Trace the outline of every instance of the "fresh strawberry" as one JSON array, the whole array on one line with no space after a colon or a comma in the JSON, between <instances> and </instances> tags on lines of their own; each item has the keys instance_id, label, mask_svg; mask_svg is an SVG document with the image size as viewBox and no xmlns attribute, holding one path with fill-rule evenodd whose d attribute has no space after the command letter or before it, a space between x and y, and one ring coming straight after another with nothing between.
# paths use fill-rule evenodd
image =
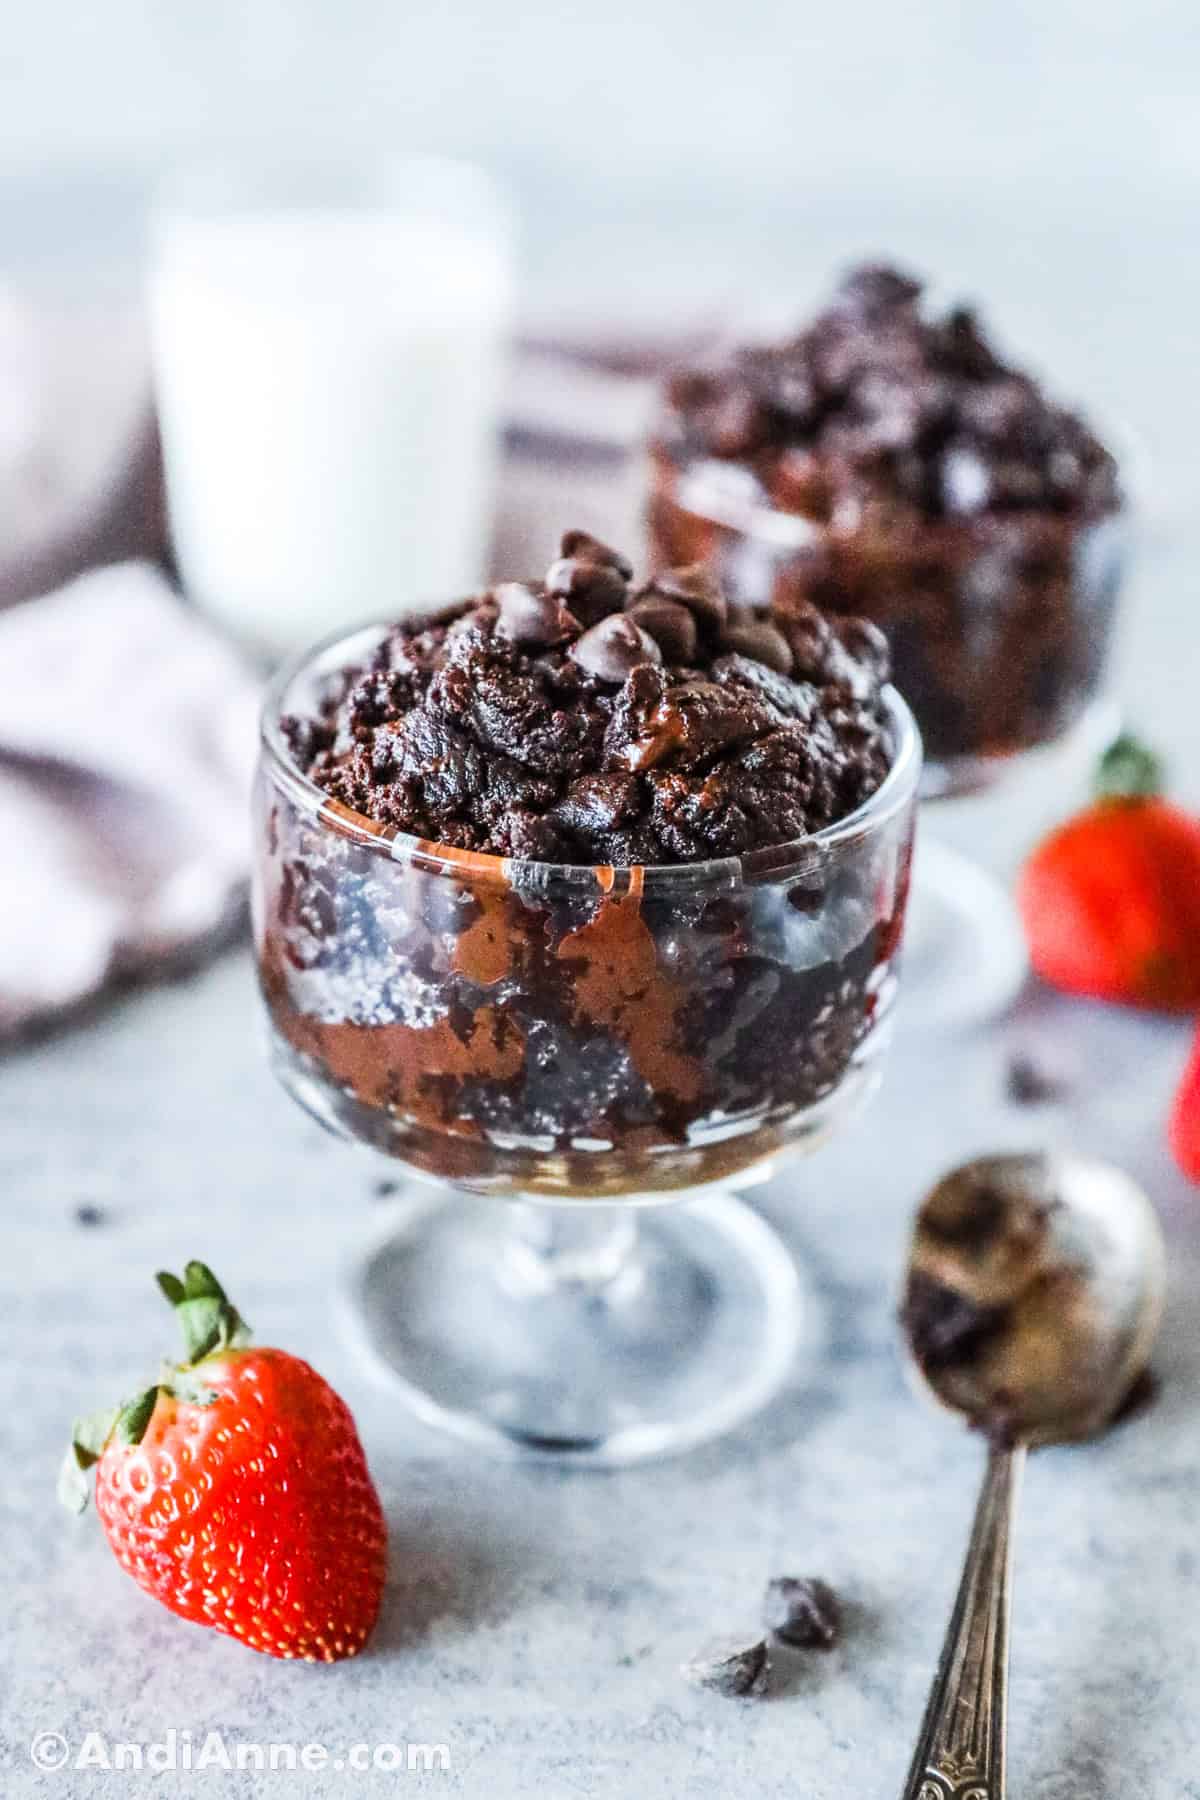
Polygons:
<instances>
[{"instance_id":1,"label":"fresh strawberry","mask_svg":"<svg viewBox=\"0 0 1200 1800\"><path fill-rule=\"evenodd\" d=\"M164 1369L159 1382L122 1408L77 1423L60 1484L60 1496L78 1512L87 1505L86 1469L96 1464L96 1504L108 1541L121 1564L145 1590L182 1617L216 1628L273 1657L331 1661L356 1654L366 1642L379 1611L386 1560L386 1526L351 1413L309 1364L279 1349L251 1348L246 1327L205 1264L190 1262L182 1279L163 1273L157 1278L183 1329L187 1361Z\"/></svg>"},{"instance_id":2,"label":"fresh strawberry","mask_svg":"<svg viewBox=\"0 0 1200 1800\"><path fill-rule=\"evenodd\" d=\"M1098 999L1163 1010L1182 1011L1200 1009L1200 820L1160 797L1161 769L1155 758L1127 737L1111 748L1100 764L1097 799L1090 807L1053 832L1029 858L1019 879L1018 900L1033 965L1039 975L1055 987Z\"/></svg>"},{"instance_id":3,"label":"fresh strawberry","mask_svg":"<svg viewBox=\"0 0 1200 1800\"><path fill-rule=\"evenodd\" d=\"M1168 1124L1168 1139L1173 1156L1183 1173L1194 1182L1200 1183L1200 1031L1196 1036L1180 1083L1176 1091Z\"/></svg>"}]
</instances>

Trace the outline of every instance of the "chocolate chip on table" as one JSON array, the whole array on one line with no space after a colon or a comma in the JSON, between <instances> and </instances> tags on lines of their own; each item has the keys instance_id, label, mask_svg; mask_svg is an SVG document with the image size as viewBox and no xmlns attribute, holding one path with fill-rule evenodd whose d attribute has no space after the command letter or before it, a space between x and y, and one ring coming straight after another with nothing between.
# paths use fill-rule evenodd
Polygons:
<instances>
[{"instance_id":1,"label":"chocolate chip on table","mask_svg":"<svg viewBox=\"0 0 1200 1800\"><path fill-rule=\"evenodd\" d=\"M105 1209L92 1202L82 1202L76 1206L74 1214L76 1223L86 1228L97 1227L107 1222L108 1215Z\"/></svg>"},{"instance_id":2,"label":"chocolate chip on table","mask_svg":"<svg viewBox=\"0 0 1200 1800\"><path fill-rule=\"evenodd\" d=\"M1021 1106L1034 1106L1058 1102L1066 1097L1069 1085L1061 1071L1054 1068L1029 1052L1017 1052L1012 1055L1007 1066L1005 1083L1007 1096L1013 1104Z\"/></svg>"},{"instance_id":3,"label":"chocolate chip on table","mask_svg":"<svg viewBox=\"0 0 1200 1800\"><path fill-rule=\"evenodd\" d=\"M729 651L748 657L783 675L791 674L793 667L793 655L786 638L775 626L765 620L735 618L726 624L722 633L722 647Z\"/></svg>"},{"instance_id":4,"label":"chocolate chip on table","mask_svg":"<svg viewBox=\"0 0 1200 1800\"><path fill-rule=\"evenodd\" d=\"M679 602L652 595L637 600L629 607L629 616L658 643L665 660L672 663L689 664L696 655L698 644L698 629L693 613Z\"/></svg>"},{"instance_id":5,"label":"chocolate chip on table","mask_svg":"<svg viewBox=\"0 0 1200 1800\"><path fill-rule=\"evenodd\" d=\"M583 530L573 529L563 533L560 545L560 557L612 568L618 572L626 582L633 578L633 563L621 553Z\"/></svg>"},{"instance_id":6,"label":"chocolate chip on table","mask_svg":"<svg viewBox=\"0 0 1200 1800\"><path fill-rule=\"evenodd\" d=\"M603 619L583 634L571 647L569 655L585 671L606 682L623 683L631 672L640 665L662 663L662 653L657 643L629 615L615 614Z\"/></svg>"},{"instance_id":7,"label":"chocolate chip on table","mask_svg":"<svg viewBox=\"0 0 1200 1800\"><path fill-rule=\"evenodd\" d=\"M829 1649L837 1642L841 1627L841 1604L835 1591L821 1578L780 1576L769 1581L764 1598L764 1623L773 1634L792 1647L806 1649Z\"/></svg>"},{"instance_id":8,"label":"chocolate chip on table","mask_svg":"<svg viewBox=\"0 0 1200 1800\"><path fill-rule=\"evenodd\" d=\"M550 646L560 643L578 633L581 625L558 597L548 592L538 592L520 582L505 582L493 589L493 597L498 609L495 631L516 644Z\"/></svg>"},{"instance_id":9,"label":"chocolate chip on table","mask_svg":"<svg viewBox=\"0 0 1200 1800\"><path fill-rule=\"evenodd\" d=\"M679 602L695 615L700 625L716 629L723 625L728 615L728 606L718 578L710 568L702 562L661 572L639 592L639 599L655 595Z\"/></svg>"},{"instance_id":10,"label":"chocolate chip on table","mask_svg":"<svg viewBox=\"0 0 1200 1800\"><path fill-rule=\"evenodd\" d=\"M682 1673L692 1684L731 1698L758 1697L765 1693L769 1675L769 1658L766 1641L762 1640L747 1645L737 1638L713 1639L682 1666Z\"/></svg>"}]
</instances>

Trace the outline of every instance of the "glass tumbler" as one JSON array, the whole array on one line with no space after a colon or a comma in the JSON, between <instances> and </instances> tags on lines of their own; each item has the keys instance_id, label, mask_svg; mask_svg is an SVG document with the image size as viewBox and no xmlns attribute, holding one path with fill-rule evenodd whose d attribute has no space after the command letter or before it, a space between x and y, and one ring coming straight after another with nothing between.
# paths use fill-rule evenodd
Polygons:
<instances>
[{"instance_id":1,"label":"glass tumbler","mask_svg":"<svg viewBox=\"0 0 1200 1800\"><path fill-rule=\"evenodd\" d=\"M881 788L852 816L803 840L740 857L672 867L560 866L458 851L387 830L334 802L296 768L279 727L283 714L312 712L327 681L367 658L387 627L376 625L321 647L278 675L266 701L255 807L254 930L272 1063L286 1090L330 1130L395 1158L416 1178L355 1270L347 1291L354 1328L375 1362L423 1417L489 1446L611 1464L689 1446L729 1426L762 1404L792 1369L803 1322L796 1268L779 1238L733 1191L791 1152L814 1147L848 1117L875 1081L891 1015L911 856L921 742L904 701L888 690L893 765Z\"/></svg>"},{"instance_id":2,"label":"glass tumbler","mask_svg":"<svg viewBox=\"0 0 1200 1800\"><path fill-rule=\"evenodd\" d=\"M508 209L484 169L440 158L380 158L359 163L254 165L199 172L167 189L155 215L148 283L148 312L172 536L184 587L198 604L253 647L276 659L337 628L348 630L386 591L399 610L415 610L443 592L468 592L483 576L490 528L513 280Z\"/></svg>"}]
</instances>

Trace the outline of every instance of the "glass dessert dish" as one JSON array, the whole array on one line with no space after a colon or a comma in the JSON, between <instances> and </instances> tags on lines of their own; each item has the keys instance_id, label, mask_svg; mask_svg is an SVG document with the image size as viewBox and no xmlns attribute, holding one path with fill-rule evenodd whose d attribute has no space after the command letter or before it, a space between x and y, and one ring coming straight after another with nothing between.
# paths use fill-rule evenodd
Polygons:
<instances>
[{"instance_id":1,"label":"glass dessert dish","mask_svg":"<svg viewBox=\"0 0 1200 1800\"><path fill-rule=\"evenodd\" d=\"M997 782L1022 758L1079 736L1102 744L1116 726L1103 684L1128 545L1128 519L1113 459L1076 416L1051 404L1031 378L1003 364L964 309L930 320L919 312L920 286L891 270L865 267L848 276L829 308L792 342L727 346L669 377L650 449L648 517L652 567L702 561L716 573L732 603L785 606L801 600L868 619L888 637L894 681L913 709L925 747L922 798L967 796ZM927 1023L945 1024L991 1013L1007 1003L1027 973L1023 942L1005 891L965 858L923 835L910 920L906 1014L915 1001Z\"/></svg>"},{"instance_id":2,"label":"glass dessert dish","mask_svg":"<svg viewBox=\"0 0 1200 1800\"><path fill-rule=\"evenodd\" d=\"M394 1157L418 1179L352 1277L349 1299L356 1331L376 1362L423 1417L484 1444L603 1465L679 1449L718 1433L760 1406L793 1369L804 1320L796 1267L775 1232L729 1190L767 1174L778 1157L815 1146L853 1112L876 1078L892 1009L910 860L921 743L906 705L890 687L879 691L888 770L864 803L825 828L785 844L663 866L557 863L439 844L365 817L307 774L287 722L316 715L350 669L377 668L391 627L380 624L322 646L278 675L266 702L255 807L254 928L273 1067L289 1094L332 1131Z\"/></svg>"}]
</instances>

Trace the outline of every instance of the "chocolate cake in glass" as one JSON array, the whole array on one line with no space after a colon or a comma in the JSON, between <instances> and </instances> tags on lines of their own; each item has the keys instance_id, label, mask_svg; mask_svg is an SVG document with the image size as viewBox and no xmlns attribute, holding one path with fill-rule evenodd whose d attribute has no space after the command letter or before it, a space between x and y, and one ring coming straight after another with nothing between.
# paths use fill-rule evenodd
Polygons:
<instances>
[{"instance_id":1,"label":"chocolate cake in glass","mask_svg":"<svg viewBox=\"0 0 1200 1800\"><path fill-rule=\"evenodd\" d=\"M888 683L885 639L869 622L826 616L795 595L766 608L733 607L707 570L682 567L637 586L623 556L575 531L542 582L508 582L431 618L381 624L320 647L278 677L266 704L256 804L255 934L274 1065L291 1094L331 1129L385 1152L437 1187L411 1190L355 1276L354 1316L374 1356L422 1413L482 1441L606 1463L694 1443L758 1406L791 1368L801 1326L796 1270L778 1237L727 1190L831 1131L873 1082L894 1000L921 748L909 711ZM684 1207L648 1209L695 1188L705 1192Z\"/></svg>"},{"instance_id":2,"label":"chocolate cake in glass","mask_svg":"<svg viewBox=\"0 0 1200 1800\"><path fill-rule=\"evenodd\" d=\"M654 562L707 561L732 597L756 604L795 597L873 621L889 637L894 679L913 709L926 746L926 790L965 791L986 781L1011 757L1056 741L1080 722L1101 692L1123 564L1125 512L1115 459L1079 415L1052 401L1034 378L1003 360L968 307L937 313L923 307L921 284L889 267L866 266L851 273L812 322L787 342L733 344L674 372L666 384L653 439L649 519Z\"/></svg>"},{"instance_id":3,"label":"chocolate cake in glass","mask_svg":"<svg viewBox=\"0 0 1200 1800\"><path fill-rule=\"evenodd\" d=\"M714 570L732 599L752 604L813 602L828 614L867 617L888 636L895 682L914 711L925 745L924 798L965 796L994 782L1027 754L1075 738L1098 743L1114 723L1104 677L1127 549L1128 513L1114 457L1079 415L1051 399L1036 379L1001 357L968 307L939 312L924 303L921 284L891 267L868 265L852 271L809 325L787 340L727 344L677 370L666 381L650 448L649 532L655 566L700 559ZM943 1031L1001 1011L1026 979L1028 958L1008 892L964 856L923 833L912 908L906 1018Z\"/></svg>"}]
</instances>

